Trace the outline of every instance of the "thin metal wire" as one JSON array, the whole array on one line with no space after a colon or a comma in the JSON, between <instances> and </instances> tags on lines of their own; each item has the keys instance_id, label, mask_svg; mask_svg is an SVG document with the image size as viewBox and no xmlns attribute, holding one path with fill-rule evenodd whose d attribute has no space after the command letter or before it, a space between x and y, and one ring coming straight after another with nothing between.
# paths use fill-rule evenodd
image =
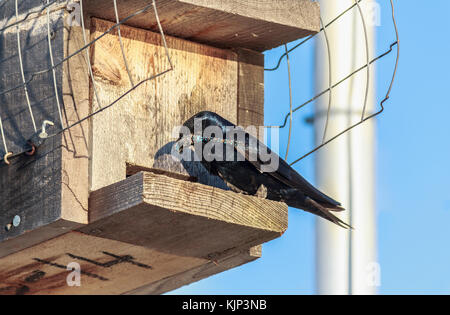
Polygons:
<instances>
[{"instance_id":1,"label":"thin metal wire","mask_svg":"<svg viewBox=\"0 0 450 315\"><path fill-rule=\"evenodd\" d=\"M161 24L161 23L157 9L156 3L155 0L152 0L152 5L154 10L155 16L158 26L161 36L162 34L162 39L164 47L170 66L170 71L174 69L174 65L173 64L170 56L168 47L166 39L163 28Z\"/></svg>"},{"instance_id":2,"label":"thin metal wire","mask_svg":"<svg viewBox=\"0 0 450 315\"><path fill-rule=\"evenodd\" d=\"M165 36L159 17L155 0L152 0L152 6L153 6L158 27L163 43L163 44L170 67L170 68L150 77L143 80L131 88L110 104L88 115L80 120L61 130L55 134L49 136L48 138L50 138L58 135L65 131L70 129L77 125L78 125L92 117L109 108L113 106L146 82L153 80L169 72L173 71L174 67L169 53L169 50ZM120 22L122 23L125 21L123 20Z\"/></svg>"},{"instance_id":3,"label":"thin metal wire","mask_svg":"<svg viewBox=\"0 0 450 315\"><path fill-rule=\"evenodd\" d=\"M74 123L61 130L55 134L48 136L48 138L50 138L58 135L65 131L70 129L76 126L98 114L109 108L113 106L139 87L146 82L150 81L159 77L173 70L174 69L168 69L164 71L141 81L123 94L113 102L106 106L105 106Z\"/></svg>"},{"instance_id":4,"label":"thin metal wire","mask_svg":"<svg viewBox=\"0 0 450 315\"><path fill-rule=\"evenodd\" d=\"M357 5L359 13L360 13L361 19L363 26L365 39L366 49L367 72L366 88L365 93L365 98L364 103L361 120L364 120L368 100L370 83L370 54L369 41L367 27L363 11L358 1L356 0L355 0L355 4Z\"/></svg>"},{"instance_id":5,"label":"thin metal wire","mask_svg":"<svg viewBox=\"0 0 450 315\"><path fill-rule=\"evenodd\" d=\"M335 136L334 137L298 159L289 165L294 165L322 148L326 145L353 129L359 126L365 122L381 114L385 110L384 103L390 98L390 94L392 90L395 80L398 68L399 61L400 55L400 42L397 24L395 16L395 10L393 0L390 0L392 15L392 19L395 31L396 37L396 42L392 44L390 48L390 53L395 45L397 48L397 55L393 72L391 81L388 89L386 95L380 104L381 109L377 112L365 118L354 125L346 129Z\"/></svg>"},{"instance_id":6,"label":"thin metal wire","mask_svg":"<svg viewBox=\"0 0 450 315\"><path fill-rule=\"evenodd\" d=\"M55 0L45 5L38 10L28 12L23 19L19 20L18 21L16 16L16 22L7 25L0 29L0 32L3 32L9 28L20 24L26 21L31 15L35 14L39 14L43 11L48 7L57 2L59 1L57 0Z\"/></svg>"},{"instance_id":7,"label":"thin metal wire","mask_svg":"<svg viewBox=\"0 0 450 315\"><path fill-rule=\"evenodd\" d=\"M293 114L294 113L301 109L310 103L314 101L329 91L329 87L316 95L307 101L297 107L296 106L293 110ZM332 90L353 76L357 73L363 70L368 66L364 65L354 71L336 83L331 86ZM386 51L370 61L369 65L370 65L389 54L392 52L394 45L395 47L398 43L396 40L395 42L391 44L389 50ZM288 113L285 117L284 122L282 125L276 126L266 126L266 128L278 128L282 129L286 127L287 123L290 113Z\"/></svg>"},{"instance_id":8,"label":"thin metal wire","mask_svg":"<svg viewBox=\"0 0 450 315\"><path fill-rule=\"evenodd\" d=\"M28 88L26 83L24 71L22 54L21 47L20 28L18 24L16 27L17 43L19 62L22 79L24 91L27 103L27 104L31 118L34 130L37 132L37 128L36 125L35 120L31 106L31 103L29 97ZM18 0L15 0L15 7L16 19L20 18L19 17L18 4Z\"/></svg>"},{"instance_id":9,"label":"thin metal wire","mask_svg":"<svg viewBox=\"0 0 450 315\"><path fill-rule=\"evenodd\" d=\"M157 78L173 70L174 66L170 56L166 38L161 24L155 0L152 0L151 4L148 5L118 22L98 37L88 43L85 39L85 45L56 64L53 62L50 68L32 73L29 78L22 83L14 87L5 90L0 93L2 95L10 92L16 89L26 86L33 81L35 77L53 71L58 67L71 58L80 53L81 53L102 38L113 31L117 27L125 23L129 20L138 15L147 12L152 6L154 12L168 62L170 66L168 69L147 78L135 85L109 105L103 107L69 126L62 127L58 132L47 137L50 138L56 136L107 109L113 106L144 83ZM4 141L5 150L7 151L6 138L3 131L3 125L0 126L0 127ZM19 155L29 150L25 148L23 152L17 152L13 155L9 156L9 158ZM50 6L48 2L44 9ZM0 124L1 124L1 116L0 118ZM19 24L18 22L13 25ZM10 28L10 25L6 26ZM89 65L91 65L89 59Z\"/></svg>"},{"instance_id":10,"label":"thin metal wire","mask_svg":"<svg viewBox=\"0 0 450 315\"><path fill-rule=\"evenodd\" d=\"M400 53L400 42L397 24L395 16L395 10L393 2L393 0L390 0L392 12L392 18L396 36L397 50L397 56L396 63L394 69L393 77L390 84L389 88L385 97L381 103L380 105L381 105L382 110L384 110L384 108L383 104L390 98L390 94L392 90L394 82L398 68Z\"/></svg>"},{"instance_id":11,"label":"thin metal wire","mask_svg":"<svg viewBox=\"0 0 450 315\"><path fill-rule=\"evenodd\" d=\"M291 70L289 56L287 44L285 44L286 56L288 72L289 86L290 106L290 121L289 132L287 148L285 159L286 160L287 160L289 152L290 147L291 139L293 124L293 114L292 116L293 104L292 85L291 74Z\"/></svg>"},{"instance_id":12,"label":"thin metal wire","mask_svg":"<svg viewBox=\"0 0 450 315\"><path fill-rule=\"evenodd\" d=\"M1 117L0 118L0 129L2 137L4 149L5 149L5 154L7 154L9 152L8 149L5 136L4 129Z\"/></svg>"},{"instance_id":13,"label":"thin metal wire","mask_svg":"<svg viewBox=\"0 0 450 315\"><path fill-rule=\"evenodd\" d=\"M35 77L41 75L45 74L60 66L65 62L82 52L111 32L118 26L123 24L134 17L145 12L153 6L151 4L125 18L119 23L112 26L98 37L93 40L66 57L52 67L43 70L37 71L31 74L29 79L25 82L1 92L0 91L0 95L3 95L13 91L14 90L20 88L34 80ZM173 67L169 57L170 64L173 71Z\"/></svg>"},{"instance_id":14,"label":"thin metal wire","mask_svg":"<svg viewBox=\"0 0 450 315\"><path fill-rule=\"evenodd\" d=\"M328 36L326 30L326 26L324 26L322 17L320 17L320 22L322 26L324 34L326 44L327 48L328 61L329 85L328 92L329 90L329 97L327 113L325 126L322 141L323 144L325 142L328 128L329 124L330 114L332 102L332 67L330 45ZM292 117L292 112L290 114Z\"/></svg>"},{"instance_id":15,"label":"thin metal wire","mask_svg":"<svg viewBox=\"0 0 450 315\"><path fill-rule=\"evenodd\" d=\"M298 44L296 45L287 52L291 53L292 52L316 36L321 32L325 29L324 28L328 27L338 20L348 12L353 9L356 5L357 4L354 4L348 8L338 15L331 21L326 25L320 29L318 33L311 35ZM286 53L285 53L280 56L280 57L276 66L272 68L266 68L265 71L273 71L277 70L280 66L283 59L284 58L286 57ZM359 0L358 3L362 1L364 0Z\"/></svg>"},{"instance_id":16,"label":"thin metal wire","mask_svg":"<svg viewBox=\"0 0 450 315\"><path fill-rule=\"evenodd\" d=\"M116 24L98 37L88 43L85 32L84 23L84 18L82 18L82 22L84 42L84 46L75 52L56 64L52 61L52 68L32 73L27 81L25 77L22 64L22 76L23 82L19 85L1 92L0 95L11 92L15 89L22 87L26 88L29 83L37 76L52 71L54 74L54 83L56 88L55 69L66 61L86 49L86 55L89 68L89 73L93 82L93 86L100 109L94 112L69 126L64 127L56 134L49 136L51 137L55 136L75 126L114 105L141 85L150 80L152 80L173 70L173 64L169 52L167 44L158 14L155 0L152 0L151 6L153 6L157 23L159 28L167 57L170 65L169 69L143 80L136 85L133 82L124 51L123 43L120 29L120 25L139 14L146 12L150 8L150 4L119 22L118 8L116 0L114 0L116 19ZM133 87L113 102L105 107L101 107L96 89L88 48L103 37L111 32L116 26L118 29L119 39L123 56L129 77ZM371 64L383 57L392 52L394 46L397 46L397 58L392 80L385 98L381 103L381 110L369 117L365 117L365 108L363 112L363 119L357 124L349 128L338 135L327 141L306 155L295 161L292 165L318 150L333 140L364 122L380 114L384 109L383 105L388 99L393 86L397 70L400 50L399 45L398 32L395 18L393 1L391 0L392 14L396 33L397 41L393 43L388 51L370 61L369 60L369 54L367 49L367 64L353 72L342 80L332 86L332 80L328 89L318 94L310 100L294 109L292 106L292 94L291 79L289 59L289 53L293 51L314 37L315 35L310 36L289 50L285 45L286 52L280 58L277 67L265 70L269 71L273 71L280 67L282 59L286 57L288 61L290 92L290 111L285 120L284 125L278 127L283 129L287 123L287 119L290 118L290 138L293 118L293 114L300 109L324 94L330 91L330 97L327 117L329 115L331 104L331 95L332 89L363 69L368 68L368 72ZM355 0L355 4L343 12L326 25L321 24L321 31L326 32L326 28L352 9L359 4L362 0ZM5 146L6 142L0 117L0 125ZM19 25L19 21L16 22L3 28L3 30L14 25ZM47 4L41 11L57 1L50 2L47 0ZM368 48L367 37L367 31L365 31L366 37L366 49ZM16 18L18 21L17 4L17 0L16 1ZM366 96L368 92L369 80L367 85ZM82 13L82 0L80 0L81 11ZM287 157L289 150L289 143L286 155ZM326 130L323 137L325 141ZM50 8L46 12L49 15ZM51 51L51 42L49 44ZM27 16L33 13L30 12Z\"/></svg>"},{"instance_id":17,"label":"thin metal wire","mask_svg":"<svg viewBox=\"0 0 450 315\"><path fill-rule=\"evenodd\" d=\"M135 85L130 71L127 59L125 53L123 42L122 38L120 24L117 29L118 31L118 37L121 50L125 66L131 85L132 86L134 86ZM118 23L120 22L119 15L118 11L117 0L113 0L115 13L116 19L116 23Z\"/></svg>"},{"instance_id":18,"label":"thin metal wire","mask_svg":"<svg viewBox=\"0 0 450 315\"><path fill-rule=\"evenodd\" d=\"M97 102L97 106L101 108L103 108L102 107L96 86L95 78L94 78L91 61L90 58L90 54L88 49L86 49L85 52L86 56L86 60L90 77L92 82L92 87ZM80 15L84 44L87 45L88 43L86 33L84 20L83 5L83 0L80 0L80 5L81 17Z\"/></svg>"},{"instance_id":19,"label":"thin metal wire","mask_svg":"<svg viewBox=\"0 0 450 315\"><path fill-rule=\"evenodd\" d=\"M60 101L57 85L56 71L54 67L54 61L52 43L52 39L50 27L50 8L48 5L47 10L47 20L48 42L49 54L52 68L53 79L55 94L58 110L61 126L61 128L64 128L64 122L63 122L61 106ZM47 5L49 4L49 0L47 0Z\"/></svg>"}]
</instances>

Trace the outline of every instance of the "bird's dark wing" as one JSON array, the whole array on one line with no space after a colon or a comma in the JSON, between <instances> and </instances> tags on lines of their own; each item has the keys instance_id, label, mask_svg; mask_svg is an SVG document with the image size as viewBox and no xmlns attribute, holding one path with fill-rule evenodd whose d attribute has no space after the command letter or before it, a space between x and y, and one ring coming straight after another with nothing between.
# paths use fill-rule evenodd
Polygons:
<instances>
[{"instance_id":1,"label":"bird's dark wing","mask_svg":"<svg viewBox=\"0 0 450 315\"><path fill-rule=\"evenodd\" d=\"M237 143L235 148L245 159L256 167L261 173L265 173L273 177L288 186L296 189L315 200L329 205L335 207L342 205L333 199L324 194L314 187L299 174L286 162L273 152L263 143L256 138L246 132L242 129L234 129L233 131L236 135L238 139L245 139L245 145L242 143ZM261 159L260 152L263 152L270 155L271 159L276 159L279 161L274 165L278 168L269 168L270 161L266 162Z\"/></svg>"}]
</instances>

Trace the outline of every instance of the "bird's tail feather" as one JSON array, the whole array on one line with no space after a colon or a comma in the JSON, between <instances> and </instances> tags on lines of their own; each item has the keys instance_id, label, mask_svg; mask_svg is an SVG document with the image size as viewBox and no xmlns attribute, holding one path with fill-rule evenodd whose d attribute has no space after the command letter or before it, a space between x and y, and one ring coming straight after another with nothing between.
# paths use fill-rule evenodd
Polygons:
<instances>
[{"instance_id":1,"label":"bird's tail feather","mask_svg":"<svg viewBox=\"0 0 450 315\"><path fill-rule=\"evenodd\" d=\"M343 221L333 214L330 212L340 212L345 210L345 209L339 206L334 207L330 208L324 206L312 199L308 197L307 197L305 201L308 206L309 206L306 210L323 218L331 222L336 224L341 227L347 229L352 229L353 231L353 227Z\"/></svg>"}]
</instances>

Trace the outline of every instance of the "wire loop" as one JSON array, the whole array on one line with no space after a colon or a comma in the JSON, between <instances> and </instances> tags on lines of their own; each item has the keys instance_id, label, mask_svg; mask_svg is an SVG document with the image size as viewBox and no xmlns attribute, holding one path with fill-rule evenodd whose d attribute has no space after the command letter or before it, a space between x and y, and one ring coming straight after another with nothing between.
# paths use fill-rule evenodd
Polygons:
<instances>
[{"instance_id":1,"label":"wire loop","mask_svg":"<svg viewBox=\"0 0 450 315\"><path fill-rule=\"evenodd\" d=\"M3 159L5 163L5 164L9 165L11 164L9 160L8 159L13 156L13 153L11 152L9 152L5 154L3 158Z\"/></svg>"}]
</instances>

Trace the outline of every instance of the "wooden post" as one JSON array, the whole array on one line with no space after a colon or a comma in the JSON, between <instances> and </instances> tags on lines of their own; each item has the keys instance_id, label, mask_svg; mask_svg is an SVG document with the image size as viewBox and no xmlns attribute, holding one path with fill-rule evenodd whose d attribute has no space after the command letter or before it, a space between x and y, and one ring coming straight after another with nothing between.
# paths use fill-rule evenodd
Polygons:
<instances>
[{"instance_id":1,"label":"wooden post","mask_svg":"<svg viewBox=\"0 0 450 315\"><path fill-rule=\"evenodd\" d=\"M230 192L220 179L211 176L198 164L190 168L171 162L167 154L173 140L172 129L200 110L212 110L242 126L261 126L264 121L264 57L262 51L316 32L319 28L318 5L308 0L282 1L249 1L157 0L157 6L174 69L160 78L146 82L113 106L63 133L44 142L35 155L14 157L11 165L0 165L0 225L7 226L17 214L21 219L20 225L0 231L0 294L67 293L71 294L104 293L159 294L254 260L261 256L261 244L282 235L287 227L287 205ZM84 29L78 25L68 25L66 2L49 6L53 31L52 48L57 63L76 53L56 68L57 90L53 88L52 71L26 83L37 123L47 119L59 124L56 96L63 102L63 125L71 125L101 107L109 105L129 90L132 84L170 68L152 8L128 20L120 29L124 56L116 28L90 46L87 54L83 47L113 27L116 19L112 0L84 0ZM23 88L0 96L0 113L5 126L7 142L12 151L21 151L32 134ZM49 68L46 10L27 16L33 20L20 24L22 38L32 38L22 44L27 73ZM21 80L13 74L19 70L14 42L17 33L10 28L0 36L8 48L0 61L0 93ZM151 2L140 0L117 0L120 20L148 6ZM81 266L82 287L67 287L67 265L73 261ZM5 26L15 22L7 19L16 12L7 3L0 11ZM89 76L89 59L94 77ZM37 9L30 5L27 12Z\"/></svg>"},{"instance_id":2,"label":"wooden post","mask_svg":"<svg viewBox=\"0 0 450 315\"><path fill-rule=\"evenodd\" d=\"M40 10L41 2L27 1L20 6L19 18L17 20L13 0L1 4L1 28L0 39L2 46L0 68L0 113L3 123L8 151L15 153L20 152L27 147L27 141L36 134L27 104L26 93L28 95L39 134L43 120L49 120L60 126L56 97L64 102L66 113L73 119L84 114L89 107L88 89L83 88L83 75L82 63L78 56L61 67L56 67L56 90L54 89L53 72L49 71L33 76L31 81L23 85L18 48L18 38L20 42L25 78L27 82L33 73L51 68L49 53L48 35L46 10ZM87 192L82 200L77 195L79 190L83 190L82 173L85 170L81 168L78 178L72 177L71 183L65 168L71 163L67 157L67 150L71 150L78 161L84 155L85 166L88 159L86 147L72 146L71 141L78 138L78 127L63 136L51 137L41 145L33 156L22 155L11 160L11 165L6 165L2 160L0 167L0 258L66 232L87 222ZM49 8L51 29L54 35L51 41L55 64L64 59L66 43L69 49L77 42L76 37L69 41L64 26L64 5L57 4ZM20 225L8 228L14 217L20 217ZM68 89L77 90L72 103L68 93ZM84 104L80 106L78 95L85 93ZM2 159L6 152L2 142L0 153ZM53 132L56 128L49 128L49 132ZM70 190L76 195L70 197ZM25 22L16 24L16 20Z\"/></svg>"}]
</instances>

